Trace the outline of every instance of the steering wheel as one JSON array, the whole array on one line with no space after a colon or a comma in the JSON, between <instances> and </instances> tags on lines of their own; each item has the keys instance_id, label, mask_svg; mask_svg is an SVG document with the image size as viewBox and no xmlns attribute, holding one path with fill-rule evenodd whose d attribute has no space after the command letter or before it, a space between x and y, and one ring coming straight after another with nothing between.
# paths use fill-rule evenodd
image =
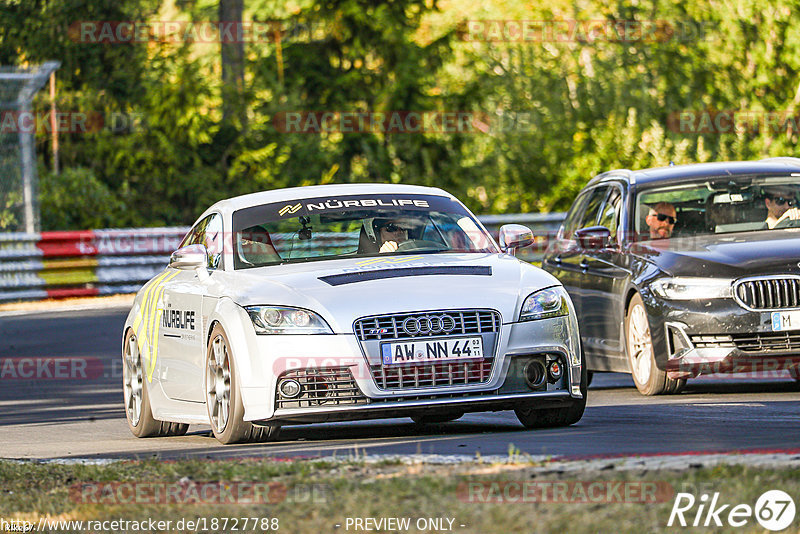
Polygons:
<instances>
[{"instance_id":1,"label":"steering wheel","mask_svg":"<svg viewBox=\"0 0 800 534\"><path fill-rule=\"evenodd\" d=\"M411 239L399 244L397 251L409 251L421 249L435 249L439 250L442 249L442 244L433 241L423 240L415 240Z\"/></svg>"},{"instance_id":2,"label":"steering wheel","mask_svg":"<svg viewBox=\"0 0 800 534\"><path fill-rule=\"evenodd\" d=\"M800 227L800 219L794 219L786 218L775 225L774 229L787 228L793 228Z\"/></svg>"}]
</instances>

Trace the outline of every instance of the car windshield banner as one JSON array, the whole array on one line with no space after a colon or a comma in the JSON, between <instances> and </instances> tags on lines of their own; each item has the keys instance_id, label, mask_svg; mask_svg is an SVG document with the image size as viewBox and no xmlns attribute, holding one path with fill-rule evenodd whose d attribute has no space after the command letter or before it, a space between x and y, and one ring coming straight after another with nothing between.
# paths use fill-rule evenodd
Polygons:
<instances>
[{"instance_id":1,"label":"car windshield banner","mask_svg":"<svg viewBox=\"0 0 800 534\"><path fill-rule=\"evenodd\" d=\"M388 213L405 211L454 213L469 216L463 207L456 201L447 197L430 195L407 195L387 194L377 195L364 194L356 195L312 198L278 202L245 208L233 213L233 225L235 231L255 225L303 216L324 215L339 213L347 213L357 217L365 217L384 216Z\"/></svg>"}]
</instances>

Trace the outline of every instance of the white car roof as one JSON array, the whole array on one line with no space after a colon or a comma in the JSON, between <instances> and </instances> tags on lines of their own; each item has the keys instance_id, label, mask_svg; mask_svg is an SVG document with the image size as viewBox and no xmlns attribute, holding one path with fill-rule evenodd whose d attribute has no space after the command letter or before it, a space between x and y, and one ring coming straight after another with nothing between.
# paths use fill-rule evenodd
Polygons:
<instances>
[{"instance_id":1,"label":"white car roof","mask_svg":"<svg viewBox=\"0 0 800 534\"><path fill-rule=\"evenodd\" d=\"M212 212L218 212L225 216L235 211L243 208L275 202L288 201L306 198L315 198L328 195L332 196L366 194L427 194L455 198L450 193L438 188L419 186L413 185L376 183L364 183L360 184L336 184L296 187L279 189L248 194L219 201L206 210L197 220L200 220Z\"/></svg>"}]
</instances>

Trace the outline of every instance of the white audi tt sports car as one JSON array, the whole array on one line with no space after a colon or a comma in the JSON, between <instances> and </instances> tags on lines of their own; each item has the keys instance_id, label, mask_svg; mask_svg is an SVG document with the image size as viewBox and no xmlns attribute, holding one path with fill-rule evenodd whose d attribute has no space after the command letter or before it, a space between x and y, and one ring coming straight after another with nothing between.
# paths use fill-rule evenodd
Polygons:
<instances>
[{"instance_id":1,"label":"white audi tt sports car","mask_svg":"<svg viewBox=\"0 0 800 534\"><path fill-rule=\"evenodd\" d=\"M293 188L250 194L218 202L203 213L170 259L169 266L140 289L123 329L124 397L129 427L137 437L185 434L189 424L210 424L217 439L223 443L274 439L282 425L408 416L419 424L452 421L467 412L514 410L522 424L529 428L570 425L581 419L586 403L586 374L573 305L558 279L514 257L515 249L532 243L530 229L510 224L500 229L499 246L472 213L454 197L441 189L389 184L354 184Z\"/></svg>"}]
</instances>

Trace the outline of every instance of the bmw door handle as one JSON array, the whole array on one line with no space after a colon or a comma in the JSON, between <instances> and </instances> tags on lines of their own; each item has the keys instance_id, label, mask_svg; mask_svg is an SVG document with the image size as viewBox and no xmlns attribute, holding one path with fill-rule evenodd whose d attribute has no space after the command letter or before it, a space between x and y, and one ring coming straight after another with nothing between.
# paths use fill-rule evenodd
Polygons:
<instances>
[{"instance_id":1,"label":"bmw door handle","mask_svg":"<svg viewBox=\"0 0 800 534\"><path fill-rule=\"evenodd\" d=\"M585 259L582 259L580 263L579 262L579 267L584 271L588 269L589 265Z\"/></svg>"}]
</instances>

